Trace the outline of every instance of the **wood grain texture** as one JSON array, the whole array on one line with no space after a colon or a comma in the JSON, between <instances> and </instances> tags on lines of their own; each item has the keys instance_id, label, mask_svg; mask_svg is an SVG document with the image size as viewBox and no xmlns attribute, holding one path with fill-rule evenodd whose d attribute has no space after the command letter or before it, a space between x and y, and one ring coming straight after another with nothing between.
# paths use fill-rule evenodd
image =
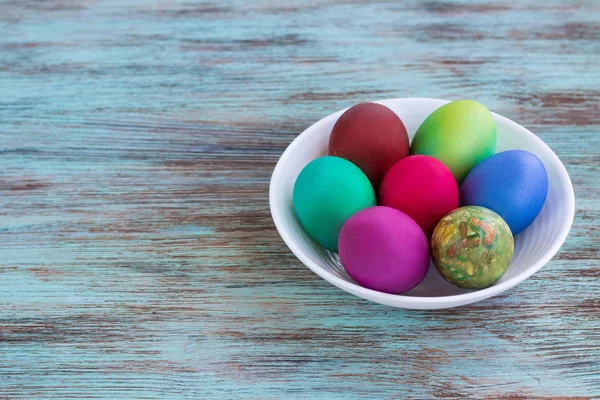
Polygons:
<instances>
[{"instance_id":1,"label":"wood grain texture","mask_svg":"<svg viewBox=\"0 0 600 400\"><path fill-rule=\"evenodd\" d=\"M0 0L0 399L114 398L127 399L255 398L259 399L466 398L600 397L600 104L600 4L596 1L426 1L276 0L197 2L186 0ZM576 190L577 210L573 228L559 255L535 276L499 297L458 309L428 312L402 311L362 301L329 285L305 268L286 248L270 220L267 191L270 175L279 156L295 136L317 119L356 102L395 97L471 98L531 129L552 147L568 168Z\"/></svg>"}]
</instances>

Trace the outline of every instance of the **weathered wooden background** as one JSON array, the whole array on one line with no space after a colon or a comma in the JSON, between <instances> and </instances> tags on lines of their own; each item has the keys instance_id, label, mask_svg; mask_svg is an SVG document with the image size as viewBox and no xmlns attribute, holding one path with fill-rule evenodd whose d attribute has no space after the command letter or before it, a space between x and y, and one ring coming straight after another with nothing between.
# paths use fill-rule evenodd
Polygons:
<instances>
[{"instance_id":1,"label":"weathered wooden background","mask_svg":"<svg viewBox=\"0 0 600 400\"><path fill-rule=\"evenodd\" d=\"M0 0L0 399L114 398L159 399L167 398L348 399L355 398L600 397L600 4L597 0L564 2L559 0L482 2L323 0L274 0L201 2L165 0ZM334 288L309 271L289 252L273 227L268 208L268 182L276 160L291 140L314 121L338 109L366 100L410 96L475 99L530 128L548 143L565 163L576 189L577 209L573 230L559 254L540 273L499 297L464 308L433 312L402 311L366 302Z\"/></svg>"}]
</instances>

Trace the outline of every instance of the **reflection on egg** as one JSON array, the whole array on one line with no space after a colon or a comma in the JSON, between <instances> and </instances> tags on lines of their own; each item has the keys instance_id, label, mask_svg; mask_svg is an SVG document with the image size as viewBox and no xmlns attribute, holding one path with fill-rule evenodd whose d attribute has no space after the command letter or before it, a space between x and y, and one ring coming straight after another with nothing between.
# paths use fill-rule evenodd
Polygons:
<instances>
[{"instance_id":1,"label":"reflection on egg","mask_svg":"<svg viewBox=\"0 0 600 400\"><path fill-rule=\"evenodd\" d=\"M494 154L496 145L496 126L490 111L480 103L468 100L460 100L443 105L428 116L418 129L411 145L411 154L419 154L432 156L443 162L451 171L459 185L473 167L488 157Z\"/></svg>"},{"instance_id":2,"label":"reflection on egg","mask_svg":"<svg viewBox=\"0 0 600 400\"><path fill-rule=\"evenodd\" d=\"M506 221L514 235L519 233L532 223L543 207L548 191L548 176L545 168L541 160L531 153L523 150L512 150L498 153L482 162L472 169L462 184L460 191L461 205L475 205L488 208L496 212Z\"/></svg>"}]
</instances>

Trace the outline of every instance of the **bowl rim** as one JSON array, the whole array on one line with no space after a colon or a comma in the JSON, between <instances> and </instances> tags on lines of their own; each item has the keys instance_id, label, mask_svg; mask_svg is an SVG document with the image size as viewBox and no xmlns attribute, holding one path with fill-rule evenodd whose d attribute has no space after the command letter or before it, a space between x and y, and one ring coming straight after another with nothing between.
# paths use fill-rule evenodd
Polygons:
<instances>
[{"instance_id":1,"label":"bowl rim","mask_svg":"<svg viewBox=\"0 0 600 400\"><path fill-rule=\"evenodd\" d=\"M427 297L423 296L407 296L400 294L389 294L366 288L337 276L319 265L312 260L297 246L289 233L283 228L282 217L275 209L275 184L283 170L283 166L300 144L302 136L308 134L316 126L340 114L348 108L334 112L315 122L294 138L279 158L271 176L269 188L269 200L271 216L278 232L292 253L307 267L322 278L339 288L365 299L388 305L394 305L399 302L405 303L402 308L417 308L421 305L429 308L439 303L448 302L447 308L456 305L464 305L497 295L513 287L527 279L538 271L551 260L559 250L566 239L573 224L575 209L575 198L572 183L564 165L551 148L541 139L525 127L495 112L491 112L493 116L515 127L523 134L528 135L542 148L547 152L554 162L560 164L558 179L560 186L566 187L568 192L567 211L569 217L568 221L562 225L559 233L549 249L538 261L521 273L499 284L480 290L455 295ZM391 102L404 101L408 102L417 101L437 102L441 105L451 101L442 99L416 97L412 98L395 98L372 101L384 105Z\"/></svg>"}]
</instances>

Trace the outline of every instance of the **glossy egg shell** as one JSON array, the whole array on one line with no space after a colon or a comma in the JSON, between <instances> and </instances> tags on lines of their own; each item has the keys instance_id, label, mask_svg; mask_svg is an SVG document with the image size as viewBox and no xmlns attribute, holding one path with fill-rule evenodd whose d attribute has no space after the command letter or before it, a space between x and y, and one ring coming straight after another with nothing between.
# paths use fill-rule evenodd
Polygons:
<instances>
[{"instance_id":1,"label":"glossy egg shell","mask_svg":"<svg viewBox=\"0 0 600 400\"><path fill-rule=\"evenodd\" d=\"M360 285L367 288L387 293L397 294L411 289L418 285L424 278L427 272L430 260L427 239L418 225L407 215L397 210L387 207L378 206L365 209L355 214L344 225L339 236L339 252L341 263L350 276Z\"/></svg>"},{"instance_id":2,"label":"glossy egg shell","mask_svg":"<svg viewBox=\"0 0 600 400\"><path fill-rule=\"evenodd\" d=\"M293 203L295 212L302 226L311 237L321 245L332 251L337 251L339 232L348 218L361 209L374 206L376 201L374 191L367 177L357 166L342 158L327 156L312 161L303 168L296 180L293 192Z\"/></svg>"},{"instance_id":3,"label":"glossy egg shell","mask_svg":"<svg viewBox=\"0 0 600 400\"><path fill-rule=\"evenodd\" d=\"M455 180L449 169L440 161L430 156L414 155L402 159L394 164L384 177L379 187L378 204L394 208L405 213L419 224L429 238L433 230L442 217L459 206L459 191Z\"/></svg>"},{"instance_id":4,"label":"glossy egg shell","mask_svg":"<svg viewBox=\"0 0 600 400\"><path fill-rule=\"evenodd\" d=\"M361 103L350 108L342 114L336 122L332 130L329 142L329 154L347 159L357 165L368 177L375 188L378 186L385 173L395 162L409 154L409 141L406 129L399 117L390 109L382 105L374 103Z\"/></svg>"},{"instance_id":5,"label":"glossy egg shell","mask_svg":"<svg viewBox=\"0 0 600 400\"><path fill-rule=\"evenodd\" d=\"M460 191L461 205L475 205L488 208L496 212L506 221L514 235L519 233L532 223L543 207L548 191L548 176L542 161L532 153L522 150L511 150L498 153L482 162L472 169L462 184Z\"/></svg>"},{"instance_id":6,"label":"glossy egg shell","mask_svg":"<svg viewBox=\"0 0 600 400\"><path fill-rule=\"evenodd\" d=\"M496 146L496 126L490 111L480 103L468 100L460 100L451 102L440 107L428 116L418 129L411 145L411 154L419 154L432 156L444 163L451 171L459 185L473 167L488 157L494 154Z\"/></svg>"}]
</instances>

